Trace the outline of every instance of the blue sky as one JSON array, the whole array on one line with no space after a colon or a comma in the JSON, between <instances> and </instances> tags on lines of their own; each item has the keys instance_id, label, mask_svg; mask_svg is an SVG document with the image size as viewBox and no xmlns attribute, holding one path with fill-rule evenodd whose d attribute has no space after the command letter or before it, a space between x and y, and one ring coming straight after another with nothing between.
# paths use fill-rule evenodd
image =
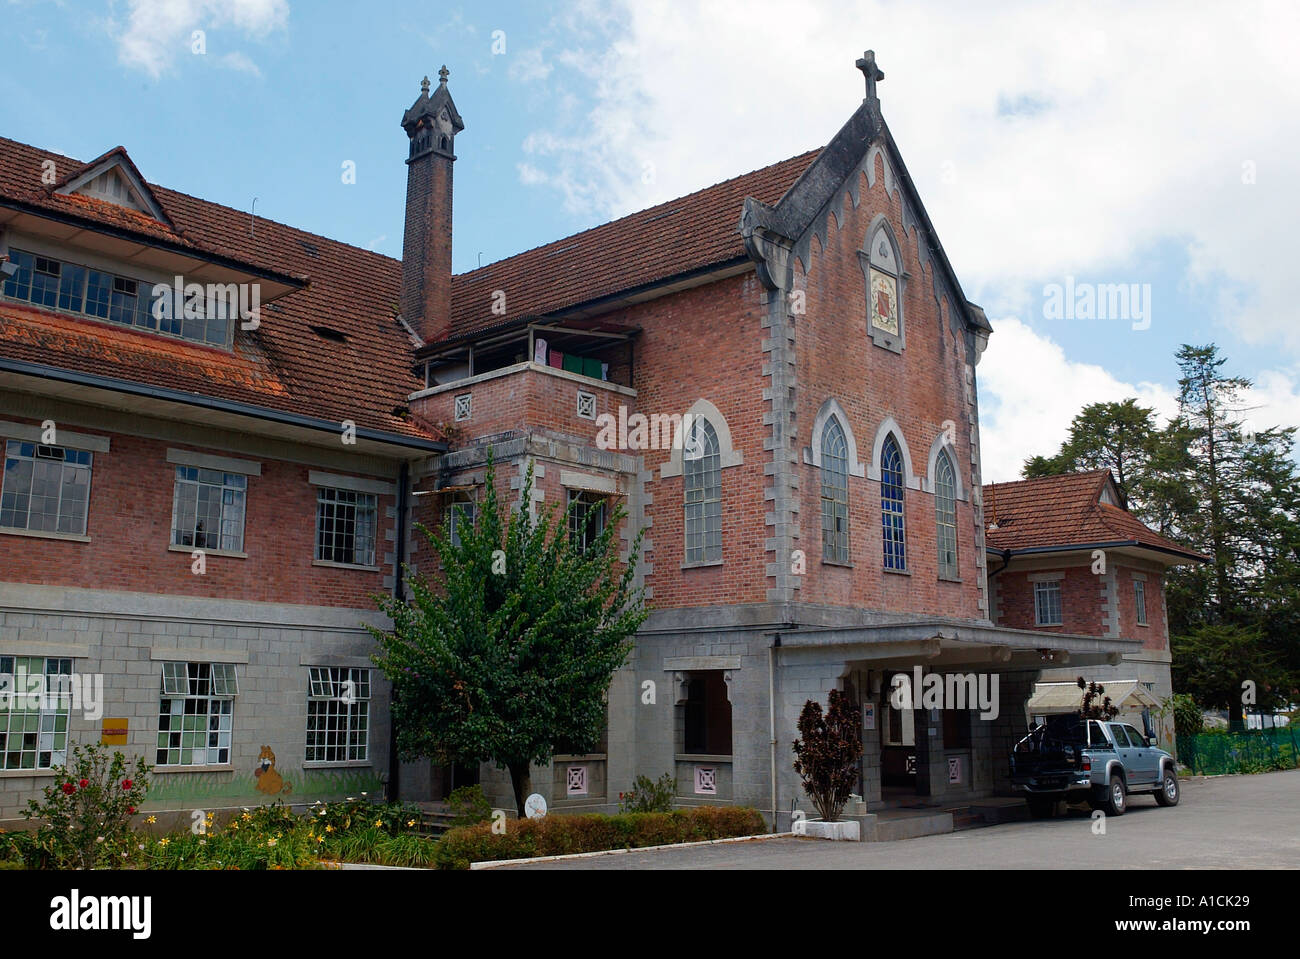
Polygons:
<instances>
[{"instance_id":1,"label":"blue sky","mask_svg":"<svg viewBox=\"0 0 1300 959\"><path fill-rule=\"evenodd\" d=\"M1177 384L1172 352L1183 342L1217 341L1237 373L1257 379L1255 425L1300 424L1300 324L1293 322L1294 216L1300 203L1300 68L1286 45L1300 32L1296 11L1281 4L1239 4L1230 15L1183 4L1098 3L1080 11L1009 2L970 11L942 3L809 3L800 17L775 1L442 4L316 0L1 0L0 134L86 160L123 143L148 179L206 198L267 217L394 256L400 253L405 174L401 113L444 62L466 127L457 142L454 268L460 272L499 258L825 143L861 100L862 82L852 61L871 45L887 77L879 86L883 109L967 294L987 309L996 331L979 368L986 477L1012 479L1024 455L1055 450L1073 413L1086 402L1134 395L1168 413ZM1045 285L1134 283L1151 290L1151 324L1140 331L1123 319L1053 319L1044 315ZM356 184L341 182L346 161L356 164ZM193 53L193 31L202 30L205 53Z\"/></svg>"}]
</instances>

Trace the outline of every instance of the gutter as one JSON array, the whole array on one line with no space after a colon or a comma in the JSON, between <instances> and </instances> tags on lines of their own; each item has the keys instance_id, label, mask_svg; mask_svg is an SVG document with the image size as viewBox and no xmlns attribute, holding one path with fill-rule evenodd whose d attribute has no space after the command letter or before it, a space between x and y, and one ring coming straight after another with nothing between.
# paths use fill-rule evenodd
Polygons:
<instances>
[{"instance_id":1,"label":"gutter","mask_svg":"<svg viewBox=\"0 0 1300 959\"><path fill-rule=\"evenodd\" d=\"M1135 540L1122 540L1055 546L1047 546L1002 550L992 547L986 546L986 552L996 554L1008 559L1012 556L1085 551L1101 549L1138 548L1180 557L1202 563L1209 563L1209 558L1188 550L1183 550L1148 544Z\"/></svg>"},{"instance_id":2,"label":"gutter","mask_svg":"<svg viewBox=\"0 0 1300 959\"><path fill-rule=\"evenodd\" d=\"M337 422L173 389L91 374L79 373L63 369L4 358L0 358L0 373L6 372L77 385L102 389L129 395L177 403L202 409L228 413L253 419L338 435L341 429ZM447 452L448 446L445 441L413 437L359 426L355 432L357 437L379 443L434 453Z\"/></svg>"}]
</instances>

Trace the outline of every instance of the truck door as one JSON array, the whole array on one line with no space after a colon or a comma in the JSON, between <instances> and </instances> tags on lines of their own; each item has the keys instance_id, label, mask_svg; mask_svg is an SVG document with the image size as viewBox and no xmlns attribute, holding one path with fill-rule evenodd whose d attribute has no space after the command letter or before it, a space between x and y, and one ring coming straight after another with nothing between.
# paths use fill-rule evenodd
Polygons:
<instances>
[{"instance_id":1,"label":"truck door","mask_svg":"<svg viewBox=\"0 0 1300 959\"><path fill-rule=\"evenodd\" d=\"M1133 747L1135 772L1135 780L1145 783L1153 783L1157 780L1158 768L1158 758L1155 750L1147 746L1145 738L1133 726L1125 724L1123 728L1130 740Z\"/></svg>"}]
</instances>

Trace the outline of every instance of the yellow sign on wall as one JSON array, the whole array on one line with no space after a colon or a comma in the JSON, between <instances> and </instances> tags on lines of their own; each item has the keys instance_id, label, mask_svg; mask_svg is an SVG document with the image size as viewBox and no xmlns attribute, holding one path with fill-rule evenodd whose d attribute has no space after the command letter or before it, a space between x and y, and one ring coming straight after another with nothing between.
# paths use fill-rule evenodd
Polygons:
<instances>
[{"instance_id":1,"label":"yellow sign on wall","mask_svg":"<svg viewBox=\"0 0 1300 959\"><path fill-rule=\"evenodd\" d=\"M128 738L129 719L125 718L103 718L102 723L101 743L105 745L126 745Z\"/></svg>"}]
</instances>

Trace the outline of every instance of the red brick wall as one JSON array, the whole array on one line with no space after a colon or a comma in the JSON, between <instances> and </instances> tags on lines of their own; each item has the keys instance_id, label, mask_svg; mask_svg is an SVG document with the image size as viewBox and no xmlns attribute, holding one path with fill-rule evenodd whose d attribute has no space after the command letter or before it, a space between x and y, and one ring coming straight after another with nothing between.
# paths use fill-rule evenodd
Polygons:
<instances>
[{"instance_id":1,"label":"red brick wall","mask_svg":"<svg viewBox=\"0 0 1300 959\"><path fill-rule=\"evenodd\" d=\"M1105 626L1103 622L1101 581L1087 565L1062 570L1061 595L1063 625L1055 627L1041 627L1035 625L1034 583L1029 580L1030 575L1048 572L1044 570L1020 571L1009 569L997 575L994 580L999 589L998 624L1006 627L1097 636L1105 635Z\"/></svg>"},{"instance_id":2,"label":"red brick wall","mask_svg":"<svg viewBox=\"0 0 1300 959\"><path fill-rule=\"evenodd\" d=\"M651 507L654 572L646 581L654 589L653 604L658 608L763 602L766 598L765 514L770 505L764 501L765 476L762 467L771 457L762 447L772 428L763 424L763 366L762 288L754 272L749 272L628 309L622 321L643 328L636 356L634 387L638 390L638 409L647 414L685 413L699 398L713 403L726 420L734 447L743 457L743 464L721 470L722 565L684 569L683 477L661 478L659 469L670 460L670 451L649 452L645 457L646 468L656 471L646 490L654 499Z\"/></svg>"},{"instance_id":3,"label":"red brick wall","mask_svg":"<svg viewBox=\"0 0 1300 959\"><path fill-rule=\"evenodd\" d=\"M1142 571L1145 576L1147 626L1137 625L1136 598L1134 588L1134 570L1126 567L1116 567L1120 615L1121 636L1141 641L1144 647L1151 649L1164 649L1168 647L1168 637L1163 598L1163 574L1147 571Z\"/></svg>"},{"instance_id":4,"label":"red brick wall","mask_svg":"<svg viewBox=\"0 0 1300 959\"><path fill-rule=\"evenodd\" d=\"M0 534L0 581L282 603L373 609L370 594L383 591L383 572L314 566L317 488L308 484L309 466L250 456L240 457L261 462L262 475L248 477L244 542L245 559L207 554L205 575L192 574L190 552L170 551L175 466L165 460L168 447L230 455L221 451L112 434L110 451L94 453L87 528L89 543ZM378 562L394 547L384 536L394 523L385 514L394 497L378 496Z\"/></svg>"},{"instance_id":5,"label":"red brick wall","mask_svg":"<svg viewBox=\"0 0 1300 959\"><path fill-rule=\"evenodd\" d=\"M807 557L807 573L797 598L801 601L966 617L980 615L971 491L970 418L965 393L965 354L962 339L951 332L934 299L930 268L923 267L917 255L918 233L904 233L899 197L886 192L881 159L877 159L874 188L861 178L861 201L857 209L846 195L839 228L830 217L825 247L814 237L809 261L796 278L796 289L806 289L806 316L796 317L798 423L801 505L801 546ZM883 571L880 483L851 475L848 480L851 569L822 563L820 469L803 463L803 447L811 445L814 420L823 403L833 396L845 411L861 463L869 469L874 439L882 423L891 416L900 426L917 478L925 478L929 450L948 420L954 424L958 460L953 464L968 499L957 503L958 583L939 580L934 497L918 489L905 492L907 563L911 576ZM858 254L874 217L886 213L902 253L902 269L910 275L903 298L904 349L900 355L875 345L868 335L866 285Z\"/></svg>"}]
</instances>

